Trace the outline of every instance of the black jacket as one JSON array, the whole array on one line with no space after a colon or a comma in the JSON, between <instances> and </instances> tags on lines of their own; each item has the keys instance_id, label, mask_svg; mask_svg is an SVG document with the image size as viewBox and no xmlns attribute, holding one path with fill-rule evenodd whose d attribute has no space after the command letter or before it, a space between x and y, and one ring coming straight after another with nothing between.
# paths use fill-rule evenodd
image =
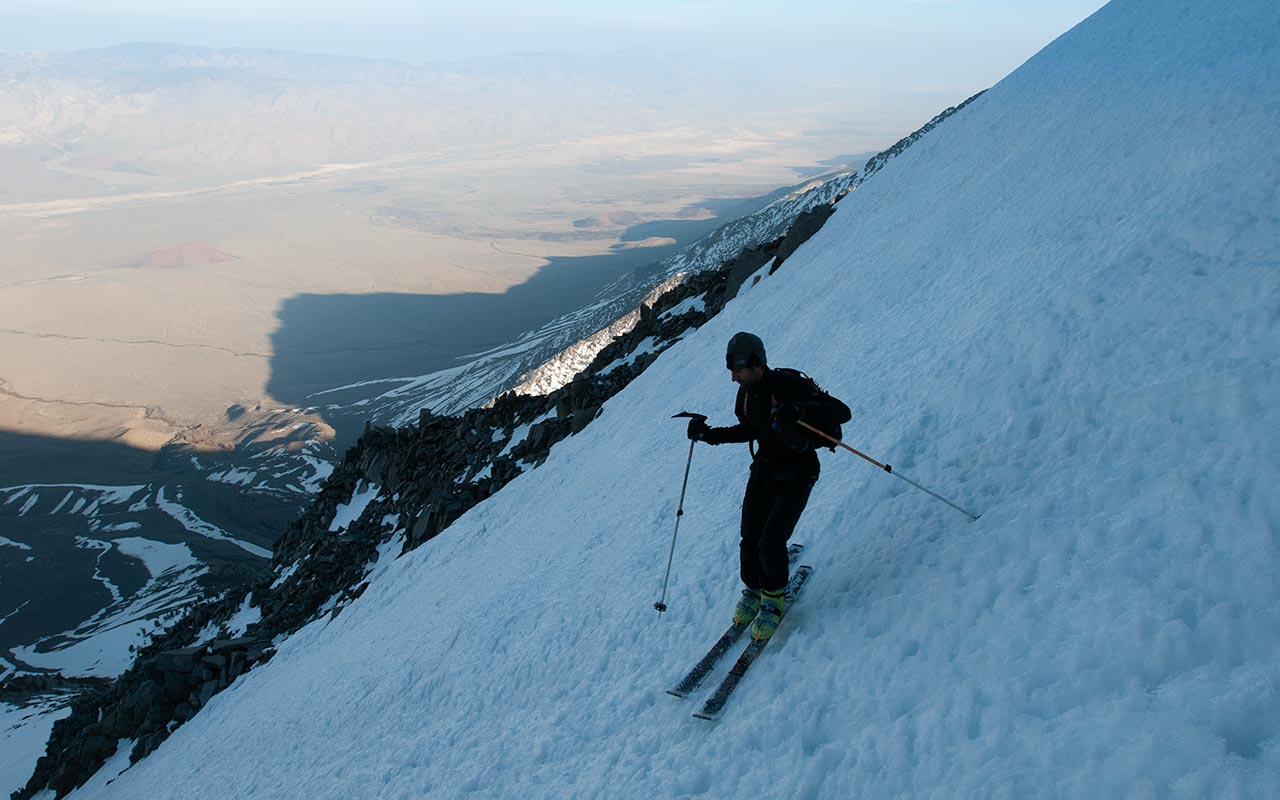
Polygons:
<instances>
[{"instance_id":1,"label":"black jacket","mask_svg":"<svg viewBox=\"0 0 1280 800\"><path fill-rule=\"evenodd\" d=\"M851 420L851 412L843 402L820 390L807 378L793 373L766 368L762 381L751 387L739 386L735 403L736 425L709 429L703 439L711 444L757 441L752 470L765 469L771 477L782 480L799 479L816 480L820 470L815 448L831 446L829 442L797 425L778 425L772 417L777 406L789 403L797 404L803 410L802 420L816 427L822 427L821 422L843 424Z\"/></svg>"}]
</instances>

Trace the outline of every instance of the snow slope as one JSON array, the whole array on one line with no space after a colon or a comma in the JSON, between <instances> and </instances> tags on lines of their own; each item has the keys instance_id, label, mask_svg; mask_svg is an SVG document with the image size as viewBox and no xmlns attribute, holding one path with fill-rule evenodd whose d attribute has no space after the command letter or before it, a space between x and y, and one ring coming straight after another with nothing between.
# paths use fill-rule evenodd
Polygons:
<instances>
[{"instance_id":1,"label":"snow slope","mask_svg":"<svg viewBox=\"0 0 1280 800\"><path fill-rule=\"evenodd\" d=\"M13 792L22 788L29 778L34 764L45 753L45 746L55 721L69 715L70 708L58 698L45 697L21 707L0 701L0 797L7 797Z\"/></svg>"},{"instance_id":2,"label":"snow slope","mask_svg":"<svg viewBox=\"0 0 1280 800\"><path fill-rule=\"evenodd\" d=\"M378 564L369 589L338 618L309 626L110 786L78 794L97 798L534 797L1276 797L1280 779L1280 377L1280 17L1272 0L1116 0L1038 55L839 204L835 217L781 269L663 356L581 433L426 546ZM804 597L715 727L689 716L696 706L664 693L725 625L736 591L736 514L748 456L744 446L697 447L665 617L654 614L687 446L673 411L699 409L726 424L734 391L722 366L723 343L739 328L762 335L774 364L801 366L856 410L847 439L983 516L975 522L846 454L831 454L797 535L816 571Z\"/></svg>"}]
</instances>

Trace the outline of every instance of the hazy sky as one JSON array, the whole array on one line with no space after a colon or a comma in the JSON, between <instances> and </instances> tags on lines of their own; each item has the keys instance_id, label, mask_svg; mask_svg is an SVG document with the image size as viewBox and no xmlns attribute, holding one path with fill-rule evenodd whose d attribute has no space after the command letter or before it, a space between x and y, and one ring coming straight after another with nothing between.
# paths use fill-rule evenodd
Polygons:
<instances>
[{"instance_id":1,"label":"hazy sky","mask_svg":"<svg viewBox=\"0 0 1280 800\"><path fill-rule=\"evenodd\" d=\"M161 41L222 47L260 47L390 58L416 64L517 51L560 50L600 50L635 45L691 50L762 64L775 64L780 59L816 71L893 72L901 84L950 82L990 84L1105 3L1101 0L548 0L538 2L493 0L155 0L0 0L4 8L0 51L81 49L133 41Z\"/></svg>"}]
</instances>

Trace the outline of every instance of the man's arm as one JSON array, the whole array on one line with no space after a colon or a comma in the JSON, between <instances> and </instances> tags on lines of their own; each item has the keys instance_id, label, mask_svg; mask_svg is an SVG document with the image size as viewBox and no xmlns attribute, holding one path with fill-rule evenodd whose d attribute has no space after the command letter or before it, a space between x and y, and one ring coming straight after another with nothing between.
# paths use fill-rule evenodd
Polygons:
<instances>
[{"instance_id":1,"label":"man's arm","mask_svg":"<svg viewBox=\"0 0 1280 800\"><path fill-rule=\"evenodd\" d=\"M736 411L738 422L734 425L723 427L711 427L706 425L704 421L698 420L696 426L692 420L689 427L689 438L715 445L727 443L741 443L751 441L755 436L754 431L740 412ZM743 390L740 389L735 400L735 409L742 409L744 400Z\"/></svg>"},{"instance_id":2,"label":"man's arm","mask_svg":"<svg viewBox=\"0 0 1280 800\"><path fill-rule=\"evenodd\" d=\"M753 437L753 433L749 425L741 421L735 425L724 427L710 427L706 429L702 441L715 445L727 443L740 443L750 441Z\"/></svg>"}]
</instances>

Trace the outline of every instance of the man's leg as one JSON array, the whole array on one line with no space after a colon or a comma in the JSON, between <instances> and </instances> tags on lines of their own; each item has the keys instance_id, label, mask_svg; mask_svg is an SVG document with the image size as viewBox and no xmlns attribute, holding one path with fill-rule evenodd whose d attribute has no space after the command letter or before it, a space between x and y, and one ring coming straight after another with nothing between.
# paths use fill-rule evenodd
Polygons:
<instances>
[{"instance_id":1,"label":"man's leg","mask_svg":"<svg viewBox=\"0 0 1280 800\"><path fill-rule=\"evenodd\" d=\"M760 539L759 557L762 586L759 608L749 631L753 639L762 640L770 638L776 630L784 612L785 600L784 592L788 579L787 543L806 505L813 483L802 480L771 481L769 486L770 508Z\"/></svg>"},{"instance_id":2,"label":"man's leg","mask_svg":"<svg viewBox=\"0 0 1280 800\"><path fill-rule=\"evenodd\" d=\"M787 544L805 508L814 483L804 480L771 480L763 493L768 495L768 512L759 534L758 554L760 589L778 591L786 588L789 576Z\"/></svg>"},{"instance_id":3,"label":"man's leg","mask_svg":"<svg viewBox=\"0 0 1280 800\"><path fill-rule=\"evenodd\" d=\"M758 590L762 588L761 579L761 539L771 511L771 498L766 485L767 481L761 472L753 470L749 476L742 505L740 552L740 573L743 584L749 589ZM786 559L784 542L784 564Z\"/></svg>"}]
</instances>

